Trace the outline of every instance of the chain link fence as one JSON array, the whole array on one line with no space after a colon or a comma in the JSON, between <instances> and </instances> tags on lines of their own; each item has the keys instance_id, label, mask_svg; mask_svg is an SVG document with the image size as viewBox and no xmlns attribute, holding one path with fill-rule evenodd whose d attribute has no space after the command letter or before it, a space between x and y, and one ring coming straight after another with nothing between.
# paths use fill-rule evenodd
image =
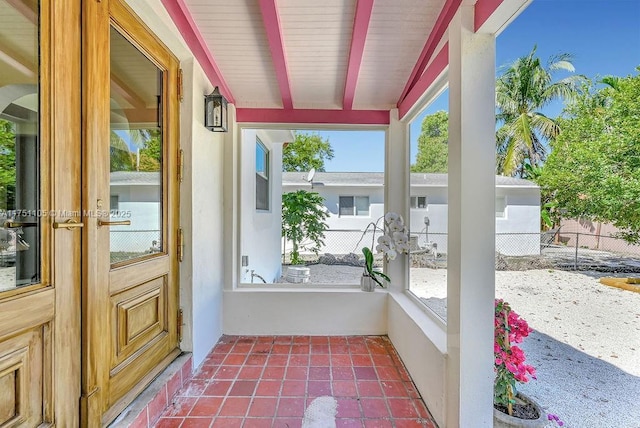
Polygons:
<instances>
[{"instance_id":1,"label":"chain link fence","mask_svg":"<svg viewBox=\"0 0 640 428\"><path fill-rule=\"evenodd\" d=\"M640 246L632 245L618 237L576 232L564 233L557 229L538 233L496 233L496 270L518 270L550 268L568 270L611 272L640 272ZM330 230L325 232L324 245L320 247L317 257L310 249L309 243L302 243L301 250L304 259L310 263L322 262L321 256L328 253L334 256L340 261L341 257L353 253L362 259L362 248L366 246L375 250L375 241L381 232L376 232L375 239L372 231L365 232L358 230ZM446 268L448 234L444 233L411 232L410 236L411 254L411 267ZM287 257L292 248L291 243L283 241L283 259L286 263Z\"/></svg>"},{"instance_id":2,"label":"chain link fence","mask_svg":"<svg viewBox=\"0 0 640 428\"><path fill-rule=\"evenodd\" d=\"M110 244L111 262L114 263L121 261L130 259L160 251L161 247L161 230L110 230Z\"/></svg>"}]
</instances>

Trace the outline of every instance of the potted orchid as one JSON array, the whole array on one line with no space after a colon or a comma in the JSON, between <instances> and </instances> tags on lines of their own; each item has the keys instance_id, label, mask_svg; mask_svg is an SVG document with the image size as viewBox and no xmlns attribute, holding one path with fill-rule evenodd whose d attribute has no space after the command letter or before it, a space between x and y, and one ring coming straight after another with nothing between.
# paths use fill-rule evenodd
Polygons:
<instances>
[{"instance_id":1,"label":"potted orchid","mask_svg":"<svg viewBox=\"0 0 640 428\"><path fill-rule=\"evenodd\" d=\"M372 241L372 248L376 241L375 236L376 230L380 230L383 234L378 237L377 244L375 248L377 253L381 253L388 261L394 260L398 254L404 254L409 252L409 241L408 232L404 224L403 218L398 213L390 212L368 226L365 232L365 234L372 225L374 231ZM370 247L364 247L362 250L365 260L364 271L361 280L361 288L365 291L374 291L377 285L384 288L383 279L388 282L391 281L389 277L383 273L374 269L374 257ZM384 228L380 228L377 223L384 218Z\"/></svg>"},{"instance_id":2,"label":"potted orchid","mask_svg":"<svg viewBox=\"0 0 640 428\"><path fill-rule=\"evenodd\" d=\"M521 393L516 391L516 383L527 383L531 377L535 380L535 368L525 363L526 358L522 349L518 346L529 334L532 330L524 319L511 309L510 305L501 299L495 299L494 336L494 355L495 359L494 368L495 373L494 396L494 427L544 427L546 423L544 412L533 400Z\"/></svg>"}]
</instances>

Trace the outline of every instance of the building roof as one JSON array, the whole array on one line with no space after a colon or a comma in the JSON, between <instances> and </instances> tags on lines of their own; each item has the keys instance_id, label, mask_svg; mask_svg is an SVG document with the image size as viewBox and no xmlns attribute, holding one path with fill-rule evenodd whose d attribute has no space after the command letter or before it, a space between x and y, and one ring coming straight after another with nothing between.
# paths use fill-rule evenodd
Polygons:
<instances>
[{"instance_id":1,"label":"building roof","mask_svg":"<svg viewBox=\"0 0 640 428\"><path fill-rule=\"evenodd\" d=\"M348 187L382 187L384 184L384 173L380 172L317 172L313 179L314 186ZM411 186L423 187L446 187L448 183L448 174L423 173L411 173ZM496 187L538 188L539 186L531 181L514 177L496 176ZM282 180L283 186L299 186L310 185L308 181L306 180L308 173L304 172L284 172Z\"/></svg>"},{"instance_id":2,"label":"building roof","mask_svg":"<svg viewBox=\"0 0 640 428\"><path fill-rule=\"evenodd\" d=\"M160 172L127 171L116 171L110 173L110 184L118 186L131 185L160 185Z\"/></svg>"}]
</instances>

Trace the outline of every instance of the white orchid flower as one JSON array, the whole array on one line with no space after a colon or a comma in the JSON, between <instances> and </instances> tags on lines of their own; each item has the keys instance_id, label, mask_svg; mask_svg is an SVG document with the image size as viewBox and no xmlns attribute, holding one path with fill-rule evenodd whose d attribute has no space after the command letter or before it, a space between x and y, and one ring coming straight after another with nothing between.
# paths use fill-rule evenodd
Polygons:
<instances>
[{"instance_id":1,"label":"white orchid flower","mask_svg":"<svg viewBox=\"0 0 640 428\"><path fill-rule=\"evenodd\" d=\"M409 253L410 247L409 243L409 239L406 233L402 232L394 232L392 236L395 244L395 248L401 253Z\"/></svg>"},{"instance_id":2,"label":"white orchid flower","mask_svg":"<svg viewBox=\"0 0 640 428\"><path fill-rule=\"evenodd\" d=\"M397 256L397 251L395 250L391 250L386 253L386 258L387 256L388 260L395 260Z\"/></svg>"},{"instance_id":3,"label":"white orchid flower","mask_svg":"<svg viewBox=\"0 0 640 428\"><path fill-rule=\"evenodd\" d=\"M404 225L402 222L398 221L392 221L388 223L387 227L390 233L393 234L397 232L404 232Z\"/></svg>"},{"instance_id":4,"label":"white orchid flower","mask_svg":"<svg viewBox=\"0 0 640 428\"><path fill-rule=\"evenodd\" d=\"M383 235L378 238L378 244L376 247L376 251L383 254L387 255L390 251L394 251L395 249L395 244L392 238L386 235Z\"/></svg>"},{"instance_id":5,"label":"white orchid flower","mask_svg":"<svg viewBox=\"0 0 640 428\"><path fill-rule=\"evenodd\" d=\"M385 221L388 223L397 222L403 225L404 222L402 216L394 212L388 212L385 216Z\"/></svg>"}]
</instances>

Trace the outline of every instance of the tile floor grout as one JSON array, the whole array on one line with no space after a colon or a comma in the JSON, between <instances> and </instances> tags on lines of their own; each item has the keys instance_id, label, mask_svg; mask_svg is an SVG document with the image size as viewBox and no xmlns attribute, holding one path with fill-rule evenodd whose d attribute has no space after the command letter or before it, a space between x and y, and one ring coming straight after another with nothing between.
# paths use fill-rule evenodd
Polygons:
<instances>
[{"instance_id":1,"label":"tile floor grout","mask_svg":"<svg viewBox=\"0 0 640 428\"><path fill-rule=\"evenodd\" d=\"M297 428L301 426L303 412L313 399L323 395L334 396L338 402L337 425L343 427L435 427L433 420L389 339L384 336L223 336L196 373L190 383L183 388L157 423L156 427L238 427Z\"/></svg>"}]
</instances>

